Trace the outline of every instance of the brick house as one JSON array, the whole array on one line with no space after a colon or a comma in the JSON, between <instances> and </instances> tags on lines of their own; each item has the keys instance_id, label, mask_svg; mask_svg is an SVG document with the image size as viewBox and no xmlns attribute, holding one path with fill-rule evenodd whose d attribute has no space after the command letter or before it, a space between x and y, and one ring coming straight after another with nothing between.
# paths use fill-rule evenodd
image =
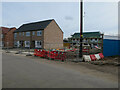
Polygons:
<instances>
[{"instance_id":1,"label":"brick house","mask_svg":"<svg viewBox=\"0 0 120 90\"><path fill-rule=\"evenodd\" d=\"M24 24L17 29L14 33L14 45L15 47L30 48L28 47L33 48L41 48L46 49L59 48L63 48L63 32L56 22L55 21L53 18L52 20L48 20L37 22L30 23L26 24Z\"/></svg>"},{"instance_id":2,"label":"brick house","mask_svg":"<svg viewBox=\"0 0 120 90\"><path fill-rule=\"evenodd\" d=\"M5 48L9 47L7 48L13 48L14 46L14 33L13 32L17 29L15 27L11 28L4 27L0 27L0 37L1 35L0 46L4 48Z\"/></svg>"}]
</instances>

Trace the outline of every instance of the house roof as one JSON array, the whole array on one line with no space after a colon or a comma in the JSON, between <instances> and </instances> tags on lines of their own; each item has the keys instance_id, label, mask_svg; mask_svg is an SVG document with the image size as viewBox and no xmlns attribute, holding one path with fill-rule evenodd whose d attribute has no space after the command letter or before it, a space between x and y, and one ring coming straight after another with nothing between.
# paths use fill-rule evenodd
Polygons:
<instances>
[{"instance_id":1,"label":"house roof","mask_svg":"<svg viewBox=\"0 0 120 90\"><path fill-rule=\"evenodd\" d=\"M43 30L47 27L50 22L54 20L55 19L50 19L52 20L48 20L36 22L24 24L21 26L16 30L14 31L17 32L23 32L28 31L39 30Z\"/></svg>"},{"instance_id":2,"label":"house roof","mask_svg":"<svg viewBox=\"0 0 120 90\"><path fill-rule=\"evenodd\" d=\"M17 29L15 27L11 28L4 27L0 27L0 30L2 30L2 34L7 34L10 30Z\"/></svg>"},{"instance_id":3,"label":"house roof","mask_svg":"<svg viewBox=\"0 0 120 90\"><path fill-rule=\"evenodd\" d=\"M83 32L83 38L99 38L101 34L100 32ZM80 33L74 33L72 36L71 34L72 38L80 38Z\"/></svg>"}]
</instances>

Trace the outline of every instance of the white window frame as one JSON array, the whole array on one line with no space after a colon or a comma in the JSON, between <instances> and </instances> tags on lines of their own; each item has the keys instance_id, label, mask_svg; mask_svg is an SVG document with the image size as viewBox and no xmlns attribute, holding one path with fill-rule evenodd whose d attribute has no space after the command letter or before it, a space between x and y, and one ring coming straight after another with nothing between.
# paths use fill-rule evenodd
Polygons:
<instances>
[{"instance_id":1,"label":"white window frame","mask_svg":"<svg viewBox=\"0 0 120 90\"><path fill-rule=\"evenodd\" d=\"M14 47L17 47L18 46L17 41L14 41Z\"/></svg>"},{"instance_id":2,"label":"white window frame","mask_svg":"<svg viewBox=\"0 0 120 90\"><path fill-rule=\"evenodd\" d=\"M35 41L35 47L38 48L42 48L42 41ZM38 44L39 42L39 46ZM41 42L41 46L40 44Z\"/></svg>"},{"instance_id":3,"label":"white window frame","mask_svg":"<svg viewBox=\"0 0 120 90\"><path fill-rule=\"evenodd\" d=\"M26 36L30 36L30 32L26 32Z\"/></svg>"},{"instance_id":4,"label":"white window frame","mask_svg":"<svg viewBox=\"0 0 120 90\"><path fill-rule=\"evenodd\" d=\"M34 32L33 30L32 35L35 36L35 31Z\"/></svg>"},{"instance_id":5,"label":"white window frame","mask_svg":"<svg viewBox=\"0 0 120 90\"><path fill-rule=\"evenodd\" d=\"M91 40L90 41L90 42L94 42L94 39L93 39Z\"/></svg>"},{"instance_id":6,"label":"white window frame","mask_svg":"<svg viewBox=\"0 0 120 90\"><path fill-rule=\"evenodd\" d=\"M30 47L30 42L31 41L25 41L25 47ZM29 44L27 44L28 42Z\"/></svg>"},{"instance_id":7,"label":"white window frame","mask_svg":"<svg viewBox=\"0 0 120 90\"><path fill-rule=\"evenodd\" d=\"M20 47L20 41L17 41L17 47Z\"/></svg>"},{"instance_id":8,"label":"white window frame","mask_svg":"<svg viewBox=\"0 0 120 90\"><path fill-rule=\"evenodd\" d=\"M42 36L42 31L37 31L37 36Z\"/></svg>"},{"instance_id":9,"label":"white window frame","mask_svg":"<svg viewBox=\"0 0 120 90\"><path fill-rule=\"evenodd\" d=\"M98 42L98 38L97 40L94 41L97 42Z\"/></svg>"},{"instance_id":10,"label":"white window frame","mask_svg":"<svg viewBox=\"0 0 120 90\"><path fill-rule=\"evenodd\" d=\"M83 39L83 42L86 42L86 39Z\"/></svg>"}]
</instances>

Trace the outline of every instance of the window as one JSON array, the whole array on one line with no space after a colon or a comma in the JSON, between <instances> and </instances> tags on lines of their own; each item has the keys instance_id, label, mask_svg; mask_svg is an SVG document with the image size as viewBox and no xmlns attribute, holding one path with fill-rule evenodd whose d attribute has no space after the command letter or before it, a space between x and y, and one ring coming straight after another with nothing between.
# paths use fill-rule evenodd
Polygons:
<instances>
[{"instance_id":1,"label":"window","mask_svg":"<svg viewBox=\"0 0 120 90\"><path fill-rule=\"evenodd\" d=\"M14 41L14 47L17 47L18 46L17 41Z\"/></svg>"},{"instance_id":2,"label":"window","mask_svg":"<svg viewBox=\"0 0 120 90\"><path fill-rule=\"evenodd\" d=\"M19 36L21 36L21 32L19 32Z\"/></svg>"},{"instance_id":3,"label":"window","mask_svg":"<svg viewBox=\"0 0 120 90\"><path fill-rule=\"evenodd\" d=\"M95 42L95 39L91 40L94 42Z\"/></svg>"},{"instance_id":4,"label":"window","mask_svg":"<svg viewBox=\"0 0 120 90\"><path fill-rule=\"evenodd\" d=\"M17 33L14 33L14 38L18 37L17 36Z\"/></svg>"},{"instance_id":5,"label":"window","mask_svg":"<svg viewBox=\"0 0 120 90\"><path fill-rule=\"evenodd\" d=\"M20 41L17 41L17 47L20 47Z\"/></svg>"},{"instance_id":6,"label":"window","mask_svg":"<svg viewBox=\"0 0 120 90\"><path fill-rule=\"evenodd\" d=\"M23 31L23 35L24 37L24 33Z\"/></svg>"},{"instance_id":7,"label":"window","mask_svg":"<svg viewBox=\"0 0 120 90\"><path fill-rule=\"evenodd\" d=\"M2 41L0 41L0 47L4 47L4 42Z\"/></svg>"},{"instance_id":8,"label":"window","mask_svg":"<svg viewBox=\"0 0 120 90\"><path fill-rule=\"evenodd\" d=\"M75 40L76 39L71 40L74 42Z\"/></svg>"},{"instance_id":9,"label":"window","mask_svg":"<svg viewBox=\"0 0 120 90\"><path fill-rule=\"evenodd\" d=\"M34 30L32 33L33 37L35 34Z\"/></svg>"},{"instance_id":10,"label":"window","mask_svg":"<svg viewBox=\"0 0 120 90\"><path fill-rule=\"evenodd\" d=\"M95 45L91 44L91 49L95 47L93 46Z\"/></svg>"},{"instance_id":11,"label":"window","mask_svg":"<svg viewBox=\"0 0 120 90\"><path fill-rule=\"evenodd\" d=\"M98 40L99 39L95 38L95 42L98 42Z\"/></svg>"},{"instance_id":12,"label":"window","mask_svg":"<svg viewBox=\"0 0 120 90\"><path fill-rule=\"evenodd\" d=\"M42 35L42 31L37 31L37 36L41 36Z\"/></svg>"},{"instance_id":13,"label":"window","mask_svg":"<svg viewBox=\"0 0 120 90\"><path fill-rule=\"evenodd\" d=\"M83 39L84 43L86 40L87 39Z\"/></svg>"},{"instance_id":14,"label":"window","mask_svg":"<svg viewBox=\"0 0 120 90\"><path fill-rule=\"evenodd\" d=\"M95 46L97 46L97 44L92 44Z\"/></svg>"},{"instance_id":15,"label":"window","mask_svg":"<svg viewBox=\"0 0 120 90\"><path fill-rule=\"evenodd\" d=\"M42 42L40 41L35 41L35 47L37 48L41 48L42 46Z\"/></svg>"},{"instance_id":16,"label":"window","mask_svg":"<svg viewBox=\"0 0 120 90\"><path fill-rule=\"evenodd\" d=\"M93 39L91 39L91 42L93 42Z\"/></svg>"},{"instance_id":17,"label":"window","mask_svg":"<svg viewBox=\"0 0 120 90\"><path fill-rule=\"evenodd\" d=\"M89 45L86 43L84 43L84 45Z\"/></svg>"},{"instance_id":18,"label":"window","mask_svg":"<svg viewBox=\"0 0 120 90\"><path fill-rule=\"evenodd\" d=\"M86 40L85 42L88 43L88 39L86 37L85 41Z\"/></svg>"},{"instance_id":19,"label":"window","mask_svg":"<svg viewBox=\"0 0 120 90\"><path fill-rule=\"evenodd\" d=\"M30 36L30 32L26 32L26 36Z\"/></svg>"},{"instance_id":20,"label":"window","mask_svg":"<svg viewBox=\"0 0 120 90\"><path fill-rule=\"evenodd\" d=\"M30 47L30 41L25 41L25 47Z\"/></svg>"},{"instance_id":21,"label":"window","mask_svg":"<svg viewBox=\"0 0 120 90\"><path fill-rule=\"evenodd\" d=\"M73 43L73 45L76 45L76 43Z\"/></svg>"},{"instance_id":22,"label":"window","mask_svg":"<svg viewBox=\"0 0 120 90\"><path fill-rule=\"evenodd\" d=\"M3 38L3 34L1 34L1 38Z\"/></svg>"}]
</instances>

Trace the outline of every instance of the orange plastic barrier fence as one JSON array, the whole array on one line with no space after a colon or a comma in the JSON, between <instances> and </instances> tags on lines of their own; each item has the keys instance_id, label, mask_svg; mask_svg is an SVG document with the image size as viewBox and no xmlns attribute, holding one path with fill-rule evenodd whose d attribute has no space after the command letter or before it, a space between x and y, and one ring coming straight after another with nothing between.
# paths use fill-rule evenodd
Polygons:
<instances>
[{"instance_id":1,"label":"orange plastic barrier fence","mask_svg":"<svg viewBox=\"0 0 120 90\"><path fill-rule=\"evenodd\" d=\"M65 52L51 51L39 50L35 49L34 52L34 56L38 56L46 58L55 59L61 60L65 60L66 58Z\"/></svg>"}]
</instances>

